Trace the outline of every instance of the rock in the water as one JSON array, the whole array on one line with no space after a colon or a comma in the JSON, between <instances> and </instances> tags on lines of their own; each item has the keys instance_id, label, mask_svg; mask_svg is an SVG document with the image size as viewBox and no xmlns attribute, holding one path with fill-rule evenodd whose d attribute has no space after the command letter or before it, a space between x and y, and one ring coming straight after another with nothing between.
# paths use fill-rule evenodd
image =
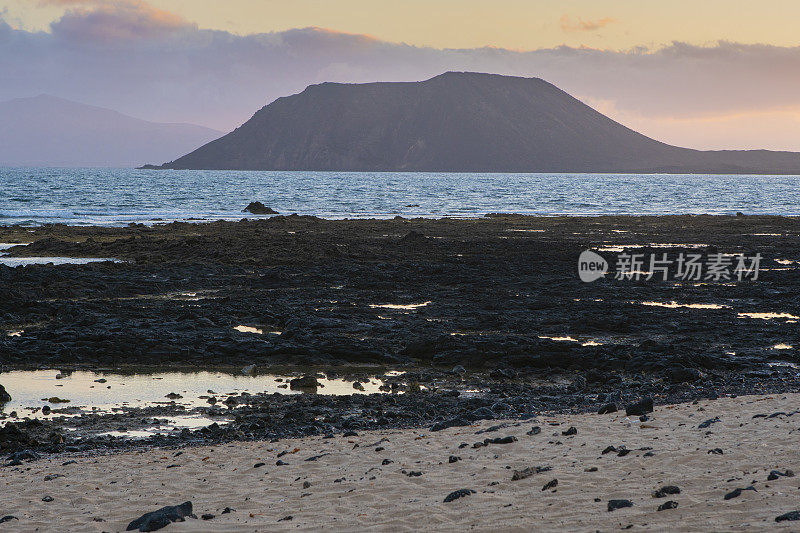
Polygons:
<instances>
[{"instance_id":1,"label":"rock in the water","mask_svg":"<svg viewBox=\"0 0 800 533\"><path fill-rule=\"evenodd\" d=\"M675 486L667 485L669 486L664 486L657 490L652 493L653 498L663 498L668 495L672 495L679 494L681 492L679 487Z\"/></svg>"},{"instance_id":2,"label":"rock in the water","mask_svg":"<svg viewBox=\"0 0 800 533\"><path fill-rule=\"evenodd\" d=\"M444 503L448 503L460 498L471 495L475 493L475 491L471 489L460 489L450 493L450 494L444 498Z\"/></svg>"},{"instance_id":3,"label":"rock in the water","mask_svg":"<svg viewBox=\"0 0 800 533\"><path fill-rule=\"evenodd\" d=\"M15 516L11 515L7 515L0 518L0 524L7 522L11 520L20 520Z\"/></svg>"},{"instance_id":4,"label":"rock in the water","mask_svg":"<svg viewBox=\"0 0 800 533\"><path fill-rule=\"evenodd\" d=\"M573 426L572 426L567 430L562 432L562 435L565 436L569 436L576 435L577 433L577 429Z\"/></svg>"},{"instance_id":5,"label":"rock in the water","mask_svg":"<svg viewBox=\"0 0 800 533\"><path fill-rule=\"evenodd\" d=\"M678 506L678 502L671 500L670 500L658 506L657 511L661 511L665 510L676 509Z\"/></svg>"},{"instance_id":6,"label":"rock in the water","mask_svg":"<svg viewBox=\"0 0 800 533\"><path fill-rule=\"evenodd\" d=\"M185 518L192 516L192 503L188 501L176 506L166 506L156 511L144 514L139 518L129 523L125 531L132 531L137 530L141 532L149 532L158 530L174 522L184 522Z\"/></svg>"},{"instance_id":7,"label":"rock in the water","mask_svg":"<svg viewBox=\"0 0 800 533\"><path fill-rule=\"evenodd\" d=\"M266 206L259 201L255 201L248 204L248 206L242 212L249 212L252 214L278 214L278 212Z\"/></svg>"},{"instance_id":8,"label":"rock in the water","mask_svg":"<svg viewBox=\"0 0 800 533\"><path fill-rule=\"evenodd\" d=\"M291 379L289 383L292 390L299 389L315 389L321 386L316 377L312 375L305 375L305 376L298 378Z\"/></svg>"},{"instance_id":9,"label":"rock in the water","mask_svg":"<svg viewBox=\"0 0 800 533\"><path fill-rule=\"evenodd\" d=\"M653 412L654 408L652 398L645 398L640 401L633 404L628 405L626 408L626 416L637 416L644 415L648 413Z\"/></svg>"},{"instance_id":10,"label":"rock in the water","mask_svg":"<svg viewBox=\"0 0 800 533\"><path fill-rule=\"evenodd\" d=\"M608 513L619 509L631 507L633 506L633 502L629 500L623 499L613 499L608 501L608 505L607 507Z\"/></svg>"},{"instance_id":11,"label":"rock in the water","mask_svg":"<svg viewBox=\"0 0 800 533\"><path fill-rule=\"evenodd\" d=\"M70 399L63 399L56 396L47 399L48 402L56 404L61 403L70 403Z\"/></svg>"},{"instance_id":12,"label":"rock in the water","mask_svg":"<svg viewBox=\"0 0 800 533\"><path fill-rule=\"evenodd\" d=\"M10 396L2 385L0 385L0 404L8 402L12 400L11 396Z\"/></svg>"}]
</instances>

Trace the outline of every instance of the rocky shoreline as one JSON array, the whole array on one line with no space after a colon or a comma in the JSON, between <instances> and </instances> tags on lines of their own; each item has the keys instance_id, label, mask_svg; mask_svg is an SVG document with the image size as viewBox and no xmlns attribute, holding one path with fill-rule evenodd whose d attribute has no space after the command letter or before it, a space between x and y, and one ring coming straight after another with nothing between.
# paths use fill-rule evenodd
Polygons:
<instances>
[{"instance_id":1,"label":"rocky shoreline","mask_svg":"<svg viewBox=\"0 0 800 533\"><path fill-rule=\"evenodd\" d=\"M322 435L362 430L460 424L488 418L526 418L543 412L596 411L609 402L621 407L647 397L660 404L731 395L799 391L797 322L800 305L795 289L800 278L800 219L762 216L568 217L488 216L482 219L325 220L295 215L252 221L119 227L0 227L1 243L31 243L6 250L9 256L112 257L122 262L0 268L0 362L4 371L22 368L121 368L127 365L269 367L277 365L313 366L327 372L346 372L351 365L378 365L405 371L392 393L341 397L248 394L223 407L197 408L204 414L219 408L232 422L207 429L154 437L143 444L167 445ZM584 249L597 249L612 265L624 246L642 253L761 253L760 279L737 282L689 282L604 279L584 284L577 276L577 258ZM64 429L70 422L58 418L6 423L28 437L0 436L0 450L81 450L136 445L127 439L92 437ZM167 406L156 414L130 409L114 422L86 413L86 426L136 425L131 421L170 414ZM750 318L746 313L774 313L778 318Z\"/></svg>"}]
</instances>

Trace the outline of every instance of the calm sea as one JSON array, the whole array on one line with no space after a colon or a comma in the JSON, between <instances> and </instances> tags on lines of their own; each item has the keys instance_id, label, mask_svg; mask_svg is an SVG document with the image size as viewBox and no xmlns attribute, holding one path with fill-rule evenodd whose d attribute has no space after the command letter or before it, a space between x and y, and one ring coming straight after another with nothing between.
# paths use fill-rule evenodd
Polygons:
<instances>
[{"instance_id":1,"label":"calm sea","mask_svg":"<svg viewBox=\"0 0 800 533\"><path fill-rule=\"evenodd\" d=\"M117 225L133 222L153 223L157 221L239 219L245 216L241 210L251 201L258 200L284 214L297 213L332 218L396 217L473 217L495 212L553 215L731 213L800 215L800 176L549 174L269 172L215 171L149 171L126 169L0 168L0 225L54 223Z\"/></svg>"}]
</instances>

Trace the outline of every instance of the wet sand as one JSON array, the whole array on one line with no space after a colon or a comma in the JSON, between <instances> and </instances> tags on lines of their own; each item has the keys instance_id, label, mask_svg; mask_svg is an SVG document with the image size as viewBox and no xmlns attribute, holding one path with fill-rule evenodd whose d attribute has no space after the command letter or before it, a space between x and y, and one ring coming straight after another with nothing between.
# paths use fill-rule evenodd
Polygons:
<instances>
[{"instance_id":1,"label":"wet sand","mask_svg":"<svg viewBox=\"0 0 800 533\"><path fill-rule=\"evenodd\" d=\"M3 495L2 513L18 517L2 524L3 530L122 531L132 519L161 507L191 501L198 519L169 525L165 531L380 530L475 530L607 531L624 529L658 531L797 529L798 522L774 522L777 516L799 509L800 476L767 480L771 470L800 469L797 446L800 395L746 396L658 407L645 423L621 413L541 416L530 421L488 421L433 433L427 429L360 432L357 436L322 437L129 452L110 455L57 455L19 466L0 469L0 485ZM514 471L537 466L552 469L514 482ZM657 498L651 494L665 485L678 486L680 493ZM473 447L475 443L514 435L516 442ZM607 511L611 499L631 500L632 507ZM476 491L446 504L445 496L461 488ZM753 486L733 499L724 499L732 490ZM677 502L677 509L656 510L667 501ZM631 451L602 453L607 446ZM541 490L555 478L559 481L553 489ZM534 425L542 428L539 434L528 434ZM206 513L216 515L206 522L199 517ZM477 432L500 425L495 431ZM236 511L221 514L227 506ZM450 464L449 456L461 457Z\"/></svg>"}]
</instances>

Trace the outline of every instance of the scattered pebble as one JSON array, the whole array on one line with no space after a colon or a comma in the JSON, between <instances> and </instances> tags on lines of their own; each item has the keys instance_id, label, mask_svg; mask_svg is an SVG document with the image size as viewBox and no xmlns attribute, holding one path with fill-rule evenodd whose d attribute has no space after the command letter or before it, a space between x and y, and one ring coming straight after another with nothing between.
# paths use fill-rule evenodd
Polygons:
<instances>
[{"instance_id":1,"label":"scattered pebble","mask_svg":"<svg viewBox=\"0 0 800 533\"><path fill-rule=\"evenodd\" d=\"M736 498L740 496L744 491L748 490L757 491L752 485L745 488L737 488L732 491L728 493L724 496L724 500L728 500Z\"/></svg>"},{"instance_id":2,"label":"scattered pebble","mask_svg":"<svg viewBox=\"0 0 800 533\"><path fill-rule=\"evenodd\" d=\"M667 495L671 495L680 494L681 492L680 488L676 486L671 485L667 485L660 488L652 493L653 498L663 498L667 496Z\"/></svg>"},{"instance_id":3,"label":"scattered pebble","mask_svg":"<svg viewBox=\"0 0 800 533\"><path fill-rule=\"evenodd\" d=\"M678 502L670 500L658 506L657 511L661 511L665 510L676 509L678 506Z\"/></svg>"},{"instance_id":4,"label":"scattered pebble","mask_svg":"<svg viewBox=\"0 0 800 533\"><path fill-rule=\"evenodd\" d=\"M549 471L553 468L546 466L543 467L539 466L534 466L532 467L528 467L522 470L514 470L511 480L516 481L524 479L533 475Z\"/></svg>"},{"instance_id":5,"label":"scattered pebble","mask_svg":"<svg viewBox=\"0 0 800 533\"><path fill-rule=\"evenodd\" d=\"M554 479L544 485L541 490L544 491L555 488L558 484L558 479Z\"/></svg>"},{"instance_id":6,"label":"scattered pebble","mask_svg":"<svg viewBox=\"0 0 800 533\"><path fill-rule=\"evenodd\" d=\"M471 489L460 489L455 491L454 491L447 495L444 499L444 503L448 503L460 498L468 496L475 493L475 491Z\"/></svg>"},{"instance_id":7,"label":"scattered pebble","mask_svg":"<svg viewBox=\"0 0 800 533\"><path fill-rule=\"evenodd\" d=\"M619 509L631 507L633 506L633 502L629 500L625 499L613 499L608 501L608 505L607 507L608 513Z\"/></svg>"}]
</instances>

